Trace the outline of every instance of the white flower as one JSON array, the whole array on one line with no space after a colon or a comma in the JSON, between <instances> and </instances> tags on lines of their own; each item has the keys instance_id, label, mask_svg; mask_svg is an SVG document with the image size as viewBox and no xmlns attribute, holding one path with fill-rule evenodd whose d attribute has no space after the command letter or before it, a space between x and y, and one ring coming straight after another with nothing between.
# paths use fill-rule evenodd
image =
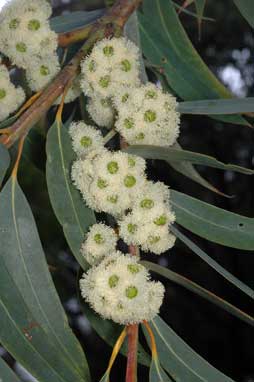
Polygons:
<instances>
[{"instance_id":1,"label":"white flower","mask_svg":"<svg viewBox=\"0 0 254 382\"><path fill-rule=\"evenodd\" d=\"M109 98L103 98L96 94L95 94L90 98L89 98L87 106L87 110L93 120L98 126L105 127L110 129L112 127L114 120L115 113L111 102Z\"/></svg>"},{"instance_id":2,"label":"white flower","mask_svg":"<svg viewBox=\"0 0 254 382\"><path fill-rule=\"evenodd\" d=\"M103 137L100 131L97 130L92 126L87 125L85 122L81 121L79 122L72 122L69 129L69 132L72 139L72 143L73 149L79 157L80 156L86 155L90 152L98 149L103 148Z\"/></svg>"},{"instance_id":3,"label":"white flower","mask_svg":"<svg viewBox=\"0 0 254 382\"><path fill-rule=\"evenodd\" d=\"M118 118L116 122L116 129L125 139L130 144L146 144L162 146L169 146L174 144L179 134L179 129L180 115L176 110L177 104L176 99L169 94L163 93L163 91L151 83L137 87L121 87L115 92L114 103L118 113Z\"/></svg>"},{"instance_id":4,"label":"white flower","mask_svg":"<svg viewBox=\"0 0 254 382\"><path fill-rule=\"evenodd\" d=\"M0 121L4 120L11 114L16 111L25 100L25 93L21 87L14 88L16 87L10 81L8 70L4 67L6 66L0 64Z\"/></svg>"},{"instance_id":5,"label":"white flower","mask_svg":"<svg viewBox=\"0 0 254 382\"><path fill-rule=\"evenodd\" d=\"M81 64L81 69L83 77L81 83L84 93L88 95L93 95L94 92L99 94L102 97L110 97L114 95L120 85L137 86L140 84L139 75L139 50L132 42L123 37L123 38L104 39L98 42L94 47L91 53Z\"/></svg>"},{"instance_id":6,"label":"white flower","mask_svg":"<svg viewBox=\"0 0 254 382\"><path fill-rule=\"evenodd\" d=\"M57 47L58 39L57 34L50 29L48 18L51 13L51 9L47 1L43 0L39 1L21 0L15 0L8 3L3 9L0 15L0 51L6 55L16 65L25 69L29 69L32 64L33 60L38 60L55 54Z\"/></svg>"},{"instance_id":7,"label":"white flower","mask_svg":"<svg viewBox=\"0 0 254 382\"><path fill-rule=\"evenodd\" d=\"M147 270L139 263L137 258L133 256L123 254L118 251L106 257L97 267L91 268L83 277L80 281L81 294L94 310L104 318L110 319L120 324L128 324L139 323L145 320L149 321L157 315L163 299L164 293L164 286L159 282L154 282L150 281L150 276Z\"/></svg>"},{"instance_id":8,"label":"white flower","mask_svg":"<svg viewBox=\"0 0 254 382\"><path fill-rule=\"evenodd\" d=\"M102 223L98 223L93 225L90 229L86 237L86 241L82 244L81 251L82 255L83 255L88 263L92 265L98 264L104 257L109 255L114 252L115 252L116 248L117 240L117 236L114 230Z\"/></svg>"},{"instance_id":9,"label":"white flower","mask_svg":"<svg viewBox=\"0 0 254 382\"><path fill-rule=\"evenodd\" d=\"M28 84L31 90L36 92L42 89L49 84L52 79L56 76L60 69L59 61L56 54L52 54L51 56L47 56L41 59L34 58L31 62L27 67L26 74Z\"/></svg>"},{"instance_id":10,"label":"white flower","mask_svg":"<svg viewBox=\"0 0 254 382\"><path fill-rule=\"evenodd\" d=\"M169 190L167 186L159 182L155 183L147 181L141 192L137 194L131 212L122 218L119 222L119 236L128 244L140 245L143 251L150 251L156 254L160 254L171 248L174 244L175 238L170 232L170 225L174 223L175 219L175 216L170 207Z\"/></svg>"},{"instance_id":11,"label":"white flower","mask_svg":"<svg viewBox=\"0 0 254 382\"><path fill-rule=\"evenodd\" d=\"M112 152L105 150L99 152L92 154L92 160L89 154L86 159L74 163L72 171L72 178L74 183L81 193L88 206L98 212L106 212L116 216L123 214L126 210L131 209L137 194L142 188L145 182L145 161L141 158L129 155L122 152Z\"/></svg>"}]
</instances>

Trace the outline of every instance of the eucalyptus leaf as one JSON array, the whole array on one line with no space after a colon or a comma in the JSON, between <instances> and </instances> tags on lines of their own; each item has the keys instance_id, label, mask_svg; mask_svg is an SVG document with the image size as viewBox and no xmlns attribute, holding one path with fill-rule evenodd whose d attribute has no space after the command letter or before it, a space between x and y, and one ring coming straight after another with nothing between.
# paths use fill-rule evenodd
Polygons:
<instances>
[{"instance_id":1,"label":"eucalyptus leaf","mask_svg":"<svg viewBox=\"0 0 254 382\"><path fill-rule=\"evenodd\" d=\"M0 187L3 180L7 170L10 164L10 156L8 151L1 143L0 145Z\"/></svg>"},{"instance_id":2,"label":"eucalyptus leaf","mask_svg":"<svg viewBox=\"0 0 254 382\"><path fill-rule=\"evenodd\" d=\"M46 175L49 194L51 203L54 211L59 222L62 226L67 241L75 257L83 269L87 269L87 263L80 252L81 245L84 240L85 234L90 226L96 222L95 216L93 211L87 207L79 192L74 186L71 180L71 167L76 158L76 156L72 148L70 137L66 128L62 124L55 122L48 132L46 149L47 153Z\"/></svg>"},{"instance_id":3,"label":"eucalyptus leaf","mask_svg":"<svg viewBox=\"0 0 254 382\"><path fill-rule=\"evenodd\" d=\"M142 266L143 265L151 271L156 273L179 285L180 285L212 303L213 303L226 311L234 316L251 325L254 326L254 318L242 311L213 293L207 290L196 283L181 275L168 269L157 264L152 263L148 261L141 261Z\"/></svg>"},{"instance_id":4,"label":"eucalyptus leaf","mask_svg":"<svg viewBox=\"0 0 254 382\"><path fill-rule=\"evenodd\" d=\"M160 364L158 359L154 360L153 358L150 366L149 377L149 382L174 382L166 373L162 368Z\"/></svg>"},{"instance_id":5,"label":"eucalyptus leaf","mask_svg":"<svg viewBox=\"0 0 254 382\"><path fill-rule=\"evenodd\" d=\"M17 115L16 117L15 115L1 122L0 123L0 129L5 128L9 126L16 121L17 117Z\"/></svg>"},{"instance_id":6,"label":"eucalyptus leaf","mask_svg":"<svg viewBox=\"0 0 254 382\"><path fill-rule=\"evenodd\" d=\"M4 361L0 356L0 380L2 379L3 382L20 382L20 381L16 375Z\"/></svg>"},{"instance_id":7,"label":"eucalyptus leaf","mask_svg":"<svg viewBox=\"0 0 254 382\"><path fill-rule=\"evenodd\" d=\"M0 234L1 250L0 248L1 259L9 273L15 277L15 282L17 289L30 311L34 321L46 332L50 339L56 355L60 357L61 361L58 367L66 373L66 377L73 378L78 381L85 379L89 380L89 374L85 356L77 340L68 325L67 318L63 309L51 278L30 207L24 195L15 178L13 176L6 184L0 195Z\"/></svg>"},{"instance_id":8,"label":"eucalyptus leaf","mask_svg":"<svg viewBox=\"0 0 254 382\"><path fill-rule=\"evenodd\" d=\"M209 256L200 248L174 226L171 227L171 232L189 248L217 272L235 286L252 299L254 299L254 291L249 287L219 264Z\"/></svg>"},{"instance_id":9,"label":"eucalyptus leaf","mask_svg":"<svg viewBox=\"0 0 254 382\"><path fill-rule=\"evenodd\" d=\"M233 380L225 375L215 368L205 360L192 349L174 332L172 328L165 323L159 316L158 316L149 323L152 329L155 337L159 359L162 366L169 374L175 382L223 382L233 382ZM145 329L144 332L147 337Z\"/></svg>"},{"instance_id":10,"label":"eucalyptus leaf","mask_svg":"<svg viewBox=\"0 0 254 382\"><path fill-rule=\"evenodd\" d=\"M104 15L105 11L105 9L97 9L99 10L89 11L90 12L84 11L80 11L72 12L62 15L54 17L50 19L50 25L53 30L57 33L62 33L77 29L86 25L94 22L99 18Z\"/></svg>"},{"instance_id":11,"label":"eucalyptus leaf","mask_svg":"<svg viewBox=\"0 0 254 382\"><path fill-rule=\"evenodd\" d=\"M164 73L169 85L183 100L189 101L204 99L229 98L233 96L219 81L208 68L194 48L183 27L179 20L173 4L171 0L145 0L143 4L143 13L139 13L139 19L142 45L144 54L153 65L158 67ZM217 115L216 118L226 122L235 123L250 126L241 116Z\"/></svg>"},{"instance_id":12,"label":"eucalyptus leaf","mask_svg":"<svg viewBox=\"0 0 254 382\"><path fill-rule=\"evenodd\" d=\"M203 100L180 102L178 106L178 111L183 114L193 114L204 115L231 114L246 113L250 113L254 112L254 97L246 97L248 98L229 99L225 99Z\"/></svg>"},{"instance_id":13,"label":"eucalyptus leaf","mask_svg":"<svg viewBox=\"0 0 254 382\"><path fill-rule=\"evenodd\" d=\"M189 162L196 165L202 165L214 168L233 171L241 173L248 175L254 175L254 170L249 169L235 165L231 164L225 164L212 157L207 155L185 150L172 147L166 147L143 145L134 145L128 147L126 151L129 153L138 155L143 157L147 159L152 159L163 160L169 163L172 162L184 161Z\"/></svg>"},{"instance_id":14,"label":"eucalyptus leaf","mask_svg":"<svg viewBox=\"0 0 254 382\"><path fill-rule=\"evenodd\" d=\"M242 15L247 21L252 28L254 28L254 11L253 0L233 0L235 4L241 13Z\"/></svg>"},{"instance_id":15,"label":"eucalyptus leaf","mask_svg":"<svg viewBox=\"0 0 254 382\"><path fill-rule=\"evenodd\" d=\"M176 215L176 222L185 228L198 235L210 241L230 247L245 250L254 250L254 219L242 216L214 206L174 190L171 190L171 201L173 209Z\"/></svg>"}]
</instances>

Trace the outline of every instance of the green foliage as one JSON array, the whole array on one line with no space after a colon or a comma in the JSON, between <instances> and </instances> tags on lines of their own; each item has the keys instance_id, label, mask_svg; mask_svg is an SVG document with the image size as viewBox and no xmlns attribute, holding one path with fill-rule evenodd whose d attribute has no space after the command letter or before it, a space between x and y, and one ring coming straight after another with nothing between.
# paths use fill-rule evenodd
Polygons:
<instances>
[{"instance_id":1,"label":"green foliage","mask_svg":"<svg viewBox=\"0 0 254 382\"><path fill-rule=\"evenodd\" d=\"M142 47L145 55L152 65L161 69L170 87L176 92L178 96L185 100L195 100L221 98L232 98L231 94L216 78L202 60L193 46L179 20L171 0L166 1L162 0L145 0L143 7L144 14L139 13ZM238 123L244 125L248 125L246 121L240 116L217 116L217 118L225 122Z\"/></svg>"},{"instance_id":2,"label":"green foliage","mask_svg":"<svg viewBox=\"0 0 254 382\"><path fill-rule=\"evenodd\" d=\"M93 22L104 14L104 10L99 9L99 10L92 11L88 12L84 11L80 11L72 12L64 15L53 17L55 18L50 19L50 25L53 30L57 33L62 33L67 32L71 30L77 29Z\"/></svg>"},{"instance_id":3,"label":"green foliage","mask_svg":"<svg viewBox=\"0 0 254 382\"><path fill-rule=\"evenodd\" d=\"M94 224L96 220L93 211L87 208L78 191L74 186L71 180L71 167L76 157L72 149L70 138L66 128L62 124L55 122L48 133L47 140L47 163L46 170L48 190L52 206L59 221L63 228L64 233L68 243L75 257L83 269L87 269L87 264L84 258L80 253L81 244L84 240L85 235L90 225Z\"/></svg>"},{"instance_id":4,"label":"green foliage","mask_svg":"<svg viewBox=\"0 0 254 382\"><path fill-rule=\"evenodd\" d=\"M43 382L51 378L55 381L78 381L89 380L89 374L86 360L79 344L68 326L67 319L56 292L47 265L30 208L15 178L10 178L0 195L0 207L1 275L1 286L0 290L1 306L1 315L4 325L0 332L0 341L16 359L22 363L29 371Z\"/></svg>"},{"instance_id":5,"label":"green foliage","mask_svg":"<svg viewBox=\"0 0 254 382\"><path fill-rule=\"evenodd\" d=\"M2 378L4 382L19 382L19 379L17 377L4 361L3 361L1 357L0 358L0 372L1 378Z\"/></svg>"},{"instance_id":6,"label":"green foliage","mask_svg":"<svg viewBox=\"0 0 254 382\"><path fill-rule=\"evenodd\" d=\"M254 219L248 218L219 208L179 192L172 190L171 193L171 202L176 215L176 222L185 228L189 229L192 232L210 241L233 248L236 248L246 250L254 250L254 237L253 233L254 227Z\"/></svg>"},{"instance_id":7,"label":"green foliage","mask_svg":"<svg viewBox=\"0 0 254 382\"><path fill-rule=\"evenodd\" d=\"M10 162L10 157L8 151L4 146L0 144L0 186L2 182L6 172L9 166Z\"/></svg>"},{"instance_id":8,"label":"green foliage","mask_svg":"<svg viewBox=\"0 0 254 382\"><path fill-rule=\"evenodd\" d=\"M151 327L154 333L156 341L159 358L162 366L167 371L174 381L179 382L187 381L190 382L213 382L218 381L229 382L233 382L233 380L220 372L211 365L196 353L174 332L172 328L165 323L158 315L151 323ZM144 332L147 337L145 328Z\"/></svg>"},{"instance_id":9,"label":"green foliage","mask_svg":"<svg viewBox=\"0 0 254 382\"><path fill-rule=\"evenodd\" d=\"M244 18L245 18L252 28L254 28L254 12L253 1L251 0L233 0L235 4Z\"/></svg>"}]
</instances>

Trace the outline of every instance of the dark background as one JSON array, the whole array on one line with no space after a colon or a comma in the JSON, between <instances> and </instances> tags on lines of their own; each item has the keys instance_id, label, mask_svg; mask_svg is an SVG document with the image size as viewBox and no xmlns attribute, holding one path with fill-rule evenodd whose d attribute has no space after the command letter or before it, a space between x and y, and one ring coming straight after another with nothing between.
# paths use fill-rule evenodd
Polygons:
<instances>
[{"instance_id":1,"label":"dark background","mask_svg":"<svg viewBox=\"0 0 254 382\"><path fill-rule=\"evenodd\" d=\"M254 336L253 328L227 313L173 283L162 280L167 288L166 297L160 314L188 344L213 365L238 382L254 382L254 354L253 350ZM45 164L45 151L44 147L45 131L38 128L33 132L34 144L26 147L26 154L34 159L33 167L24 159L19 177L21 185L31 204L37 223L42 241L58 291L69 316L70 322L86 353L94 381L98 381L106 369L111 350L92 329L81 311L76 298L76 275L78 267L69 251L61 230L52 212L47 195L45 180L42 175ZM195 47L211 70L225 83L236 96L254 96L254 39L253 32L234 5L232 0L214 1L208 0L204 14L216 20L203 22L201 40L198 39L198 31L196 19L183 13L180 17ZM254 167L254 133L250 128L229 124L225 124L202 116L184 116L182 120L180 142L183 148L211 155L226 163L233 163L248 167ZM171 187L217 206L253 218L254 208L254 177L202 167L197 167L201 175L220 190L229 195L234 195L234 198L224 198L205 189L177 173L164 163L149 161L149 174L155 179L163 181ZM159 257L146 255L146 259L158 262L200 284L253 316L253 302L220 276L178 241L170 252ZM254 289L254 258L250 252L237 250L213 244L186 232L189 237L224 267ZM92 9L103 6L103 1L95 0L71 1L53 1L56 15L68 10ZM112 382L124 379L125 359L120 355L115 365L112 375ZM147 381L147 368L140 367L140 381ZM13 364L12 358L4 354L9 363ZM28 376L24 376L24 381L33 381ZM73 109L73 103L67 112ZM44 120L40 127L45 127ZM47 119L52 120L51 114Z\"/></svg>"}]
</instances>

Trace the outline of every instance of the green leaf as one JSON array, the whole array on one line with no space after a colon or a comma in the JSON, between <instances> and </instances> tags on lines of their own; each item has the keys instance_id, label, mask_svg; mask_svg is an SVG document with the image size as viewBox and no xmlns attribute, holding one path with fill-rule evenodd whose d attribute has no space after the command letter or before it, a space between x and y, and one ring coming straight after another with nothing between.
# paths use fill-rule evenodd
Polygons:
<instances>
[{"instance_id":1,"label":"green leaf","mask_svg":"<svg viewBox=\"0 0 254 382\"><path fill-rule=\"evenodd\" d=\"M163 367L176 382L223 382L233 382L233 380L222 373L211 365L186 344L158 315L157 317L150 322L150 324L154 334L157 346L158 354L160 362Z\"/></svg>"},{"instance_id":2,"label":"green leaf","mask_svg":"<svg viewBox=\"0 0 254 382\"><path fill-rule=\"evenodd\" d=\"M84 354L77 340L68 325L67 318L61 304L50 275L38 234L32 213L29 205L15 178L11 178L6 184L0 195L0 226L1 260L10 275L14 276L16 290L9 284L9 288L15 312L11 314L9 320L13 319L14 323L8 322L8 325L18 325L20 331L28 325L20 326L17 321L19 317L18 306L19 308L18 295L15 303L15 293L19 293L23 300L22 305L26 304L30 312L28 316L32 316L31 320L36 322L38 326L44 330L51 342L54 352L51 356L54 362L54 353L59 358L57 370L60 374L66 375L66 381L71 379L79 381L85 380L89 380L88 368ZM11 342L7 347L6 342L11 341L18 341L13 332L13 338L10 334L10 329L3 332L5 339L1 341L12 354L16 354L15 347ZM27 323L27 307L24 310L20 317L21 323L23 313ZM33 370L33 363L27 359L29 370ZM1 285L1 297L5 299L4 291ZM18 353L18 360L23 359L22 354ZM2 277L3 269L1 267L1 281L3 284ZM41 342L43 345L43 336Z\"/></svg>"},{"instance_id":3,"label":"green leaf","mask_svg":"<svg viewBox=\"0 0 254 382\"><path fill-rule=\"evenodd\" d=\"M0 356L0 381L2 378L2 382L20 382L20 381L16 375L2 359Z\"/></svg>"},{"instance_id":4,"label":"green leaf","mask_svg":"<svg viewBox=\"0 0 254 382\"><path fill-rule=\"evenodd\" d=\"M169 163L172 168L176 171L192 180L197 183L210 190L223 196L227 196L220 191L216 188L200 175L191 163L184 161L178 162L170 161ZM177 143L172 147L174 147L180 150L183 150L181 146Z\"/></svg>"},{"instance_id":5,"label":"green leaf","mask_svg":"<svg viewBox=\"0 0 254 382\"><path fill-rule=\"evenodd\" d=\"M109 320L103 319L97 314L89 306L80 295L80 289L78 284L78 292L80 305L86 317L90 323L92 327L96 332L106 343L112 347L114 346L123 329L123 326L117 324ZM150 357L139 343L138 350L138 362L143 365L148 366L150 365ZM120 351L123 355L127 356L127 347L125 343L124 343ZM80 279L82 274L80 271L78 279Z\"/></svg>"},{"instance_id":6,"label":"green leaf","mask_svg":"<svg viewBox=\"0 0 254 382\"><path fill-rule=\"evenodd\" d=\"M252 299L254 299L254 291L248 286L242 282L237 278L220 265L209 256L194 243L182 233L174 226L172 226L171 229L172 233L178 238L189 248L217 272L232 284L235 286Z\"/></svg>"},{"instance_id":7,"label":"green leaf","mask_svg":"<svg viewBox=\"0 0 254 382\"><path fill-rule=\"evenodd\" d=\"M86 206L79 192L72 183L70 175L71 171L71 167L76 158L67 129L61 124L55 122L48 132L47 141L47 156L46 173L48 189L51 203L57 218L63 228L64 233L68 243L75 257L83 269L87 269L87 263L80 252L81 245L84 240L84 236L90 226L96 222L94 212Z\"/></svg>"},{"instance_id":8,"label":"green leaf","mask_svg":"<svg viewBox=\"0 0 254 382\"><path fill-rule=\"evenodd\" d=\"M196 13L192 12L189 11L178 4L174 2L172 2L176 9L181 10L181 12L193 17L198 18L198 15ZM203 15L202 20L207 21L213 21L214 23L215 19L208 17L204 17Z\"/></svg>"},{"instance_id":9,"label":"green leaf","mask_svg":"<svg viewBox=\"0 0 254 382\"><path fill-rule=\"evenodd\" d=\"M233 171L241 173L248 175L254 175L254 170L249 169L235 165L231 164L225 164L212 157L207 155L185 150L172 147L166 147L143 145L134 145L128 147L126 151L130 153L138 155L143 157L147 159L152 159L163 160L169 163L173 161L173 162L184 161L189 162L196 165L202 165L214 168Z\"/></svg>"},{"instance_id":10,"label":"green leaf","mask_svg":"<svg viewBox=\"0 0 254 382\"><path fill-rule=\"evenodd\" d=\"M1 144L0 145L0 187L6 172L10 164L10 158L8 150Z\"/></svg>"},{"instance_id":11,"label":"green leaf","mask_svg":"<svg viewBox=\"0 0 254 382\"><path fill-rule=\"evenodd\" d=\"M234 316L251 325L254 326L254 318L242 311L226 301L192 281L185 277L168 269L157 264L152 263L148 261L141 261L141 264L153 272L155 272L175 283L182 286L187 289L194 293L211 302L223 309Z\"/></svg>"},{"instance_id":12,"label":"green leaf","mask_svg":"<svg viewBox=\"0 0 254 382\"><path fill-rule=\"evenodd\" d=\"M196 114L203 115L229 114L248 113L252 113L254 110L254 97L246 97L248 98L230 99L208 100L192 101L180 102L178 106L178 111L183 114Z\"/></svg>"},{"instance_id":13,"label":"green leaf","mask_svg":"<svg viewBox=\"0 0 254 382\"><path fill-rule=\"evenodd\" d=\"M63 15L54 17L50 19L50 25L53 30L57 33L61 33L76 29L77 29L86 25L94 22L105 13L105 9L97 9L99 10L89 11L90 12L83 11L79 11L73 12Z\"/></svg>"},{"instance_id":14,"label":"green leaf","mask_svg":"<svg viewBox=\"0 0 254 382\"><path fill-rule=\"evenodd\" d=\"M210 241L230 247L246 250L254 250L254 219L242 216L219 208L179 192L172 190L171 193L171 200L173 208L176 214L176 222L185 228L198 235Z\"/></svg>"},{"instance_id":15,"label":"green leaf","mask_svg":"<svg viewBox=\"0 0 254 382\"><path fill-rule=\"evenodd\" d=\"M245 18L252 28L254 28L254 11L253 0L234 0L234 2L237 7L241 13L244 18Z\"/></svg>"},{"instance_id":16,"label":"green leaf","mask_svg":"<svg viewBox=\"0 0 254 382\"><path fill-rule=\"evenodd\" d=\"M9 126L13 123L14 123L17 118L18 117L14 115L14 116L11 117L5 120L0 123L0 129L5 128Z\"/></svg>"},{"instance_id":17,"label":"green leaf","mask_svg":"<svg viewBox=\"0 0 254 382\"><path fill-rule=\"evenodd\" d=\"M187 100L213 99L220 98L232 98L231 94L217 79L208 68L194 48L177 16L174 6L171 0L145 0L143 6L144 14L139 13L142 46L145 55L153 65L160 67L166 77L169 85L182 99ZM250 126L241 116L228 116L217 116L217 118L226 122L237 123Z\"/></svg>"},{"instance_id":18,"label":"green leaf","mask_svg":"<svg viewBox=\"0 0 254 382\"><path fill-rule=\"evenodd\" d=\"M160 364L158 359L152 359L151 366L150 364L149 378L149 382L174 382L165 372L162 368Z\"/></svg>"}]
</instances>

